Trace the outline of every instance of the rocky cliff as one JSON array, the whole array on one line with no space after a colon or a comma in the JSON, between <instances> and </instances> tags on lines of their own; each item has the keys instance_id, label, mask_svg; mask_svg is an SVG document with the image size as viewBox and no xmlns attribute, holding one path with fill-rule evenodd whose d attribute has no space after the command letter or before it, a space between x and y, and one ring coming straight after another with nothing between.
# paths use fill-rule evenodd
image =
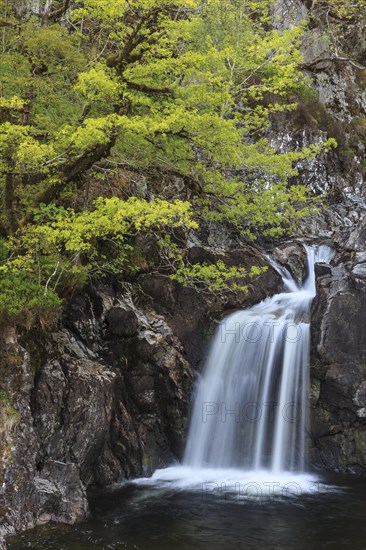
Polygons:
<instances>
[{"instance_id":1,"label":"rocky cliff","mask_svg":"<svg viewBox=\"0 0 366 550\"><path fill-rule=\"evenodd\" d=\"M249 295L238 293L214 296L183 288L164 277L141 276L133 285L115 281L108 285L85 289L71 301L57 327L49 333L35 329L30 333L17 335L9 328L3 331L1 358L2 399L0 403L2 438L0 470L1 481L0 500L0 534L5 535L49 521L72 523L83 518L88 512L86 487L96 484L104 486L120 479L148 475L157 468L179 460L182 452L194 371L199 366L216 320L222 317L227 310L252 304L279 290L281 281L277 273L270 269L252 285ZM220 248L215 231L211 231L204 245L197 239L190 253L204 257L225 255L234 265L265 265L265 258L253 249L232 243Z\"/></svg>"},{"instance_id":2,"label":"rocky cliff","mask_svg":"<svg viewBox=\"0 0 366 550\"><path fill-rule=\"evenodd\" d=\"M87 289L72 299L57 327L45 333L41 328L17 335L11 327L2 327L0 367L0 537L51 520L72 523L88 514L86 487L95 484L106 485L120 478L147 475L153 470L180 458L183 446L195 370L200 368L214 324L232 309L248 306L281 289L278 273L270 269L253 284L248 294L209 295L190 289L185 289L161 276L141 275L132 285L117 280ZM311 463L316 467L366 473L366 188L363 180L366 128L366 18L332 26L338 52L325 37L328 22L316 12L303 44L304 66L318 95L302 99L296 112L285 119L279 115L269 138L279 150L295 150L311 142L322 142L326 136L336 137L339 144L337 151L299 166L300 176L315 192L328 192L326 209L313 218L305 220L290 243L261 242L254 247L234 236L224 226L210 225L191 242L190 255L196 260L226 257L231 265L265 265L263 252L271 251L301 279L303 268L302 242L328 242L337 252L331 266L317 266L318 295L313 308L311 371L312 403ZM298 0L278 0L276 4L277 25L285 26L305 18L309 5Z\"/></svg>"},{"instance_id":3,"label":"rocky cliff","mask_svg":"<svg viewBox=\"0 0 366 550\"><path fill-rule=\"evenodd\" d=\"M312 22L303 42L304 68L310 79L318 98L305 98L291 120L280 121L273 141L279 149L294 150L301 145L322 140L326 136L336 137L338 144L337 152L300 166L300 177L316 191L325 191L328 195L326 207L318 216L303 222L297 236L301 240L329 242L337 252L331 266L317 266L318 295L313 306L311 370L312 385L311 406L311 464L317 467L366 474L366 403L365 399L366 373L366 187L364 179L366 104L366 14L361 12L355 20L339 21L331 11L322 11L320 1L318 10L312 10ZM280 0L276 3L281 26L291 26L293 20L301 21L306 15L310 3L293 0Z\"/></svg>"}]
</instances>

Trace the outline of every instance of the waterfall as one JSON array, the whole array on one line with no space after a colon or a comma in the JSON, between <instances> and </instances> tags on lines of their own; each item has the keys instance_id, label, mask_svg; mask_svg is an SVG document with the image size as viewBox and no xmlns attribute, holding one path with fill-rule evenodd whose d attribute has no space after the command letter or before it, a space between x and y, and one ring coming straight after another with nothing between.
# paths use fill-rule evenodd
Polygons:
<instances>
[{"instance_id":1,"label":"waterfall","mask_svg":"<svg viewBox=\"0 0 366 550\"><path fill-rule=\"evenodd\" d=\"M331 258L332 250L326 246L307 247L307 264L305 280L300 288L286 269L273 262L274 267L281 274L286 292L274 296L247 310L236 312L221 322L214 336L210 352L202 375L198 384L184 459L184 465L195 469L232 468L250 471L264 469L279 473L287 471L304 472L306 461L306 438L308 423L310 307L316 292L314 267L316 262L321 262Z\"/></svg>"},{"instance_id":2,"label":"waterfall","mask_svg":"<svg viewBox=\"0 0 366 550\"><path fill-rule=\"evenodd\" d=\"M298 285L288 271L273 260L269 259L274 268L281 274L285 292L278 294L247 310L236 312L220 323L213 338L210 351L202 374L198 381L183 464L157 470L151 477L135 480L134 483L161 488L200 491L205 503L208 496L230 499L240 502L247 499L271 498L275 495L280 498L331 490L314 475L306 472L307 436L308 426L310 319L311 303L316 293L315 262L330 262L334 253L329 246L306 247L307 257L306 274L302 285Z\"/></svg>"}]
</instances>

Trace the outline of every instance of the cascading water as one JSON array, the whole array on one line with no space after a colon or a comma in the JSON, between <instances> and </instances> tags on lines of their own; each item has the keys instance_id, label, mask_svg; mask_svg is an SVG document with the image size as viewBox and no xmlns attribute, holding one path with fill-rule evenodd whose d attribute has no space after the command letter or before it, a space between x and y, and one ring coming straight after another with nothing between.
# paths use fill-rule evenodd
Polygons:
<instances>
[{"instance_id":1,"label":"cascading water","mask_svg":"<svg viewBox=\"0 0 366 550\"><path fill-rule=\"evenodd\" d=\"M269 469L276 472L287 471L303 471L306 457L307 403L309 388L309 335L310 331L309 314L311 303L316 291L315 284L314 264L329 257L331 250L325 246L307 248L307 278L300 289L287 271L275 264L276 269L281 272L287 292L275 296L247 310L235 313L221 323L215 335L203 375L199 382L184 460L184 464L195 468L241 468L248 470Z\"/></svg>"},{"instance_id":2,"label":"cascading water","mask_svg":"<svg viewBox=\"0 0 366 550\"><path fill-rule=\"evenodd\" d=\"M203 373L198 383L183 465L156 471L149 483L172 482L180 487L195 488L204 482L237 485L239 479L247 485L248 476L264 480L263 475L276 475L283 483L304 472L306 463L306 437L308 422L310 311L312 301L316 293L315 274L315 263L329 261L333 254L331 247L321 246L306 247L307 255L306 277L300 288L286 269L271 261L283 279L285 292L274 296L247 310L236 312L224 320L217 329ZM302 477L309 490L315 478L311 477Z\"/></svg>"}]
</instances>

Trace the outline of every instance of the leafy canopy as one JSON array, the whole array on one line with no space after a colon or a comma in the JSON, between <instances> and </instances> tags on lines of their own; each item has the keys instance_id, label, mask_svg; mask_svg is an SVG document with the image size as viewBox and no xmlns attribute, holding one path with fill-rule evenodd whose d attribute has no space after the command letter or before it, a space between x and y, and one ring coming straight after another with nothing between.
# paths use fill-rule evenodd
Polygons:
<instances>
[{"instance_id":1,"label":"leafy canopy","mask_svg":"<svg viewBox=\"0 0 366 550\"><path fill-rule=\"evenodd\" d=\"M305 27L301 25L281 32L270 27L270 0L82 0L46 5L42 13L25 13L6 0L0 0L0 24L3 28L0 113L0 234L4 239L1 291L5 296L14 281L13 292L0 303L0 315L16 315L28 308L46 307L52 293L50 308L68 288L105 269L124 272L136 272L131 253L140 237L155 238L157 246L169 253L171 274L185 284L203 278L212 288L243 274L229 271L226 278L222 265L194 267L185 264L184 244L171 241L172 229L194 230L201 219L226 219L252 238L259 231L278 237L312 209L306 187L287 184L287 178L296 174L293 164L336 145L333 141L286 155L273 151L266 137L272 114L296 108L296 94L307 85L299 68L301 60L299 45ZM149 191L153 197L155 180L180 178L194 208L185 201L166 202L168 197L148 201L138 195L127 200L122 182L124 172L147 175L152 183ZM93 195L89 189L98 182L99 188Z\"/></svg>"}]
</instances>

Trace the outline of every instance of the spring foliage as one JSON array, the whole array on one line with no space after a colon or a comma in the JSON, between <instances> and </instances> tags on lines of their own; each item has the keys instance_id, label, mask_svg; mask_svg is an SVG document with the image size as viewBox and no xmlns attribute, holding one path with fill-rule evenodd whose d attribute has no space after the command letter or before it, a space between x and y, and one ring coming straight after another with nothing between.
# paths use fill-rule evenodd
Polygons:
<instances>
[{"instance_id":1,"label":"spring foliage","mask_svg":"<svg viewBox=\"0 0 366 550\"><path fill-rule=\"evenodd\" d=\"M313 4L312 7L328 15L328 16L338 18L347 21L356 17L357 17L360 12L360 10L364 10L366 7L366 0L313 0Z\"/></svg>"},{"instance_id":2,"label":"spring foliage","mask_svg":"<svg viewBox=\"0 0 366 550\"><path fill-rule=\"evenodd\" d=\"M28 13L7 0L0 0L0 24L2 31L0 122L0 215L2 247L0 316L11 318L56 307L64 295L91 276L107 272L134 273L140 268L132 262L139 238L154 239L163 256L169 258L170 275L186 285L204 280L212 289L222 289L244 273L226 270L222 263L211 266L186 266L183 246L170 237L179 226L186 233L197 228L201 219L226 219L252 238L258 231L275 236L292 229L297 220L313 208L306 187L287 184L287 177L297 174L293 164L335 146L334 140L290 154L275 154L265 136L272 114L296 108L296 95L307 85L299 68L301 60L299 45L304 29L302 25L278 32L270 26L270 1L228 0L88 0L47 4L42 13ZM118 198L106 189L91 203L88 193L90 180L98 173L103 185L112 170L119 175L124 170L149 175L151 181L161 176L183 180L194 207L185 201L147 200L140 197Z\"/></svg>"},{"instance_id":3,"label":"spring foliage","mask_svg":"<svg viewBox=\"0 0 366 550\"><path fill-rule=\"evenodd\" d=\"M99 198L95 203L93 209L77 213L73 210L42 205L34 215L36 223L25 227L3 243L3 252L6 259L0 267L0 274L2 278L2 292L0 296L0 315L4 318L12 318L21 319L25 314L29 325L36 314L43 311L49 313L60 304L59 293L73 286L78 286L84 282L90 274L113 273L123 272L127 260L132 248L133 238L139 233L155 236L161 232L170 231L177 227L183 228L187 231L198 227L191 217L191 207L189 203L178 200L172 203L160 199L150 202L135 198L124 201L115 197L105 199Z\"/></svg>"}]
</instances>

